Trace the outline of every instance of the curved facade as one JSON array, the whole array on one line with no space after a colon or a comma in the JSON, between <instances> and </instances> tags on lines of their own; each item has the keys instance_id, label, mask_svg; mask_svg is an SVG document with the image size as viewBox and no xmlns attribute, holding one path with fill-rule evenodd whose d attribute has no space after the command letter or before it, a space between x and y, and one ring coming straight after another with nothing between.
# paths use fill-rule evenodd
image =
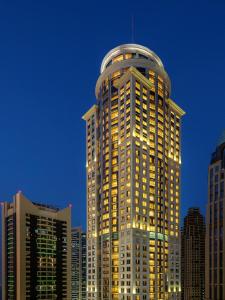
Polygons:
<instances>
[{"instance_id":1,"label":"curved facade","mask_svg":"<svg viewBox=\"0 0 225 300\"><path fill-rule=\"evenodd\" d=\"M120 72L120 75L124 74L128 68L132 66L138 68L148 69L154 71L162 77L166 83L168 92L170 92L170 80L165 70L162 62L158 56L153 52L149 49L140 45L132 44L126 44L117 47L111 50L104 58L101 65L100 74L99 78L96 85L96 97L98 98L101 85L102 82L111 75L112 75L116 72Z\"/></svg>"},{"instance_id":2,"label":"curved facade","mask_svg":"<svg viewBox=\"0 0 225 300\"><path fill-rule=\"evenodd\" d=\"M107 67L115 62L125 60L136 57L143 58L153 61L159 65L159 66L163 67L163 64L159 57L152 51L149 49L143 46L136 44L125 44L117 47L108 52L107 54L104 58L102 62L100 72L102 73Z\"/></svg>"},{"instance_id":3,"label":"curved facade","mask_svg":"<svg viewBox=\"0 0 225 300\"><path fill-rule=\"evenodd\" d=\"M96 93L97 103L82 117L86 120L87 156L87 252L88 259L87 268L87 299L137 299L150 300L179 299L180 291L180 261L179 228L180 176L180 136L181 118L184 113L170 98L170 80L159 57L146 47L134 44L120 46L110 51L103 60L101 68L101 73L96 84Z\"/></svg>"}]
</instances>

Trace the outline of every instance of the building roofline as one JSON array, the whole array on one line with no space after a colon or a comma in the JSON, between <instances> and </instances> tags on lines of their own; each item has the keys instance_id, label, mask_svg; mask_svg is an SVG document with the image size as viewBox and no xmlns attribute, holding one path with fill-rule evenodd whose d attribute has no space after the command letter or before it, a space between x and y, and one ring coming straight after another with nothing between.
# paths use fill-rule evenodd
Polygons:
<instances>
[{"instance_id":1,"label":"building roofline","mask_svg":"<svg viewBox=\"0 0 225 300\"><path fill-rule=\"evenodd\" d=\"M93 112L95 112L98 108L98 107L95 103L82 117L83 120L88 121L86 120L90 117L89 116L93 114Z\"/></svg>"},{"instance_id":2,"label":"building roofline","mask_svg":"<svg viewBox=\"0 0 225 300\"><path fill-rule=\"evenodd\" d=\"M169 98L168 100L167 98L167 103L181 116L185 115L186 113L181 107L176 104L173 100Z\"/></svg>"},{"instance_id":3,"label":"building roofline","mask_svg":"<svg viewBox=\"0 0 225 300\"><path fill-rule=\"evenodd\" d=\"M131 51L138 52L149 57L154 59L157 63L160 66L164 68L163 64L161 60L153 51L146 47L138 44L123 44L114 48L107 53L103 59L100 70L101 74L104 71L106 66L111 59L118 55L123 53L127 51Z\"/></svg>"}]
</instances>

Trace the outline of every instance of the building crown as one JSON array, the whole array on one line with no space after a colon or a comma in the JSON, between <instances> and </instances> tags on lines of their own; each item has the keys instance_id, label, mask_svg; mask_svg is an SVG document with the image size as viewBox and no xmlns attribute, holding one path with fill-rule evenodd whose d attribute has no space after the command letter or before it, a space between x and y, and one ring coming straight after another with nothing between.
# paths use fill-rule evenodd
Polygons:
<instances>
[{"instance_id":1,"label":"building crown","mask_svg":"<svg viewBox=\"0 0 225 300\"><path fill-rule=\"evenodd\" d=\"M161 60L153 51L148 48L138 44L123 44L110 50L105 56L102 62L100 72L102 73L107 67L120 59L122 60L126 59L126 55L122 58L123 54L127 54L127 59L133 58L138 56L139 58L146 59L150 60L155 63L160 67L164 68L163 64Z\"/></svg>"}]
</instances>

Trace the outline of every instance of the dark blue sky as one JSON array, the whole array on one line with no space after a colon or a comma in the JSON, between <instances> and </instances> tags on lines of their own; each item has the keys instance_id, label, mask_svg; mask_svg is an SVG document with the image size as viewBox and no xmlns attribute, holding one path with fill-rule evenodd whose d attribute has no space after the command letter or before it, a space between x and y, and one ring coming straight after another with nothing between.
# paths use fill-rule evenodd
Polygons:
<instances>
[{"instance_id":1,"label":"dark blue sky","mask_svg":"<svg viewBox=\"0 0 225 300\"><path fill-rule=\"evenodd\" d=\"M172 97L186 112L183 123L182 214L186 213L187 208L192 205L201 207L204 212L207 198L207 169L210 156L225 125L225 2L221 0L201 1L86 1L3 1L0 5L0 188L0 200L10 201L17 190L22 190L30 200L56 204L62 207L73 202L73 225L85 225L85 124L81 117L95 102L94 90L102 58L111 48L121 44L131 42L131 15L135 14L135 42L147 46L160 56L172 81Z\"/></svg>"}]
</instances>

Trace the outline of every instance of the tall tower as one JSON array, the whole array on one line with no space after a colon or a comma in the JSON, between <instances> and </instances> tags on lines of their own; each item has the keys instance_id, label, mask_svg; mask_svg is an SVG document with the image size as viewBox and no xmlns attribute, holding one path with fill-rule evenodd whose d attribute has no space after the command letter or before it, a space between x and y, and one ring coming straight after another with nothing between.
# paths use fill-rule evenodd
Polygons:
<instances>
[{"instance_id":1,"label":"tall tower","mask_svg":"<svg viewBox=\"0 0 225 300\"><path fill-rule=\"evenodd\" d=\"M206 231L206 257L205 261L206 275L205 279L206 295L206 300L216 300L225 299L225 237L224 233L225 225L225 154L225 131L211 158L208 173L208 203L207 208Z\"/></svg>"},{"instance_id":2,"label":"tall tower","mask_svg":"<svg viewBox=\"0 0 225 300\"><path fill-rule=\"evenodd\" d=\"M180 187L180 166L181 162L180 143L181 116L185 113L181 108L170 99L170 80L159 57L148 48L135 44L126 44L113 49L104 57L101 67L101 73L96 84L96 93L97 103L83 117L86 122L86 135L87 155L86 159L87 177L87 255L88 259L87 284L87 293L88 299L155 300L178 299L180 292L180 256L179 233Z\"/></svg>"},{"instance_id":3,"label":"tall tower","mask_svg":"<svg viewBox=\"0 0 225 300\"><path fill-rule=\"evenodd\" d=\"M72 228L72 280L72 296L71 300L86 300L86 233L82 231L81 227L74 227L76 228Z\"/></svg>"},{"instance_id":4,"label":"tall tower","mask_svg":"<svg viewBox=\"0 0 225 300\"><path fill-rule=\"evenodd\" d=\"M205 225L204 218L201 214L199 208L190 208L187 215L184 220L184 225L182 229L181 242L181 279L182 295L181 300L205 300L204 296L205 282L204 278L205 274Z\"/></svg>"},{"instance_id":5,"label":"tall tower","mask_svg":"<svg viewBox=\"0 0 225 300\"><path fill-rule=\"evenodd\" d=\"M22 193L18 192L14 197L14 201L10 203L5 202L3 205L2 218L2 240L3 254L2 258L3 268L3 300L32 300L41 299L45 300L56 299L68 300L71 299L71 273L70 269L71 265L71 220L69 207L62 210L46 205L34 203L25 198Z\"/></svg>"}]
</instances>

